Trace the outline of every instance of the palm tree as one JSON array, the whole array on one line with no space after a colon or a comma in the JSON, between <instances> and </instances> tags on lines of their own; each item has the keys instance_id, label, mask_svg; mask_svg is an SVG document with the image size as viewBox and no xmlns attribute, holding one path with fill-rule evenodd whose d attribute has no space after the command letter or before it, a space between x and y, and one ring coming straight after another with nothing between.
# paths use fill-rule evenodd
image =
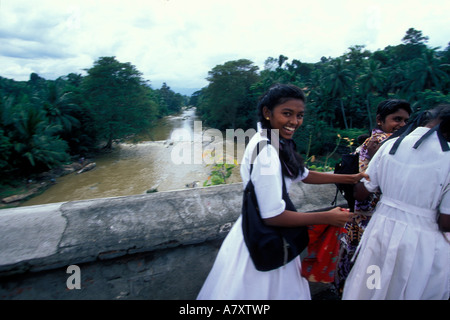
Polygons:
<instances>
[{"instance_id":1,"label":"palm tree","mask_svg":"<svg viewBox=\"0 0 450 320\"><path fill-rule=\"evenodd\" d=\"M387 84L383 93L386 98L389 92L399 95L404 89L407 85L407 81L406 74L410 68L408 63L402 62L397 65L392 66L386 69L386 76Z\"/></svg>"},{"instance_id":2,"label":"palm tree","mask_svg":"<svg viewBox=\"0 0 450 320\"><path fill-rule=\"evenodd\" d=\"M369 62L364 68L363 74L360 76L359 80L361 93L365 95L366 99L366 105L369 122L371 130L373 127L370 104L370 95L374 94L378 90L382 89L383 82L385 79L381 65L380 61L373 60L369 60Z\"/></svg>"},{"instance_id":3,"label":"palm tree","mask_svg":"<svg viewBox=\"0 0 450 320\"><path fill-rule=\"evenodd\" d=\"M9 166L9 159L11 151L12 146L6 130L5 131L6 123L5 118L7 118L7 113L5 109L9 107L12 103L12 99L4 99L0 92L0 171L3 177L0 177L1 181L4 176L5 171Z\"/></svg>"},{"instance_id":4,"label":"palm tree","mask_svg":"<svg viewBox=\"0 0 450 320\"><path fill-rule=\"evenodd\" d=\"M329 65L326 71L325 79L325 83L332 98L341 100L340 101L341 112L346 130L348 127L344 105L342 98L346 95L351 88L353 79L351 71L345 66L342 58L337 58Z\"/></svg>"},{"instance_id":5,"label":"palm tree","mask_svg":"<svg viewBox=\"0 0 450 320\"><path fill-rule=\"evenodd\" d=\"M61 128L56 125L52 125L47 122L43 111L32 107L22 109L15 119L14 124L15 129L14 134L11 138L18 163L25 171L31 171L29 164L33 168L42 166L50 168L67 160L67 143L55 135Z\"/></svg>"},{"instance_id":6,"label":"palm tree","mask_svg":"<svg viewBox=\"0 0 450 320\"><path fill-rule=\"evenodd\" d=\"M331 106L330 96L328 92L328 89L324 83L324 79L322 76L320 71L316 70L311 73L310 81L307 81L308 95L308 101L314 105L314 112L319 120L327 122L332 126L332 122L334 121L334 113Z\"/></svg>"},{"instance_id":7,"label":"palm tree","mask_svg":"<svg viewBox=\"0 0 450 320\"><path fill-rule=\"evenodd\" d=\"M437 47L436 48L428 49L417 59L412 62L411 67L411 71L408 77L409 81L409 91L413 92L418 91L423 91L427 89L434 89L441 90L444 84L448 80L448 76L446 72L441 68L444 66L436 56Z\"/></svg>"},{"instance_id":8,"label":"palm tree","mask_svg":"<svg viewBox=\"0 0 450 320\"><path fill-rule=\"evenodd\" d=\"M64 81L58 78L56 81L48 84L47 89L43 94L35 94L33 97L33 103L44 110L46 116L50 124L57 125L61 127L61 133L69 134L74 127L78 127L80 124L79 120L72 116L78 109L78 106L72 102L73 98L71 92L65 92L64 87Z\"/></svg>"}]
</instances>

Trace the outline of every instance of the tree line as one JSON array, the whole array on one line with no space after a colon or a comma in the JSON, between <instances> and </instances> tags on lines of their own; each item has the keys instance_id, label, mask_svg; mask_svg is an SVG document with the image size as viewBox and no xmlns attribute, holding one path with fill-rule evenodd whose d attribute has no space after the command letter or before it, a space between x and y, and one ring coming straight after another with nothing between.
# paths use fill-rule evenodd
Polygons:
<instances>
[{"instance_id":1,"label":"tree line","mask_svg":"<svg viewBox=\"0 0 450 320\"><path fill-rule=\"evenodd\" d=\"M131 63L121 63L114 57L100 57L88 71L86 75L71 73L54 80L46 80L35 73L31 73L29 81L16 81L0 77L0 170L2 183L41 172L60 165L73 159L97 152L101 149L111 148L113 141L129 138L149 128L160 118L166 115L179 112L189 98L173 92L165 82L160 89L152 89L148 81L143 80L142 75Z\"/></svg>"},{"instance_id":2,"label":"tree line","mask_svg":"<svg viewBox=\"0 0 450 320\"><path fill-rule=\"evenodd\" d=\"M369 133L374 126L376 108L379 102L388 98L399 98L409 100L415 112L431 108L440 103L450 103L450 44L444 49L428 47L427 43L429 39L420 31L410 28L402 39L402 43L372 52L361 45L352 46L342 55L336 58L322 57L317 63L306 63L281 55L267 58L262 71L249 59L240 59L215 66L207 75L209 84L188 98L172 91L165 82L160 89L153 89L132 63L121 63L114 57L100 57L85 75L71 73L54 80L47 80L32 72L28 81L16 81L0 77L0 184L12 178L23 177L60 165L71 159L105 148L111 148L113 141L132 137L154 125L157 120L166 115L179 112L184 105L194 105L205 126L221 129L256 128L256 106L259 97L274 83L292 83L304 89L308 98L305 121L294 137L300 153L308 157L323 155L328 160L342 141L350 142L362 133Z\"/></svg>"},{"instance_id":3,"label":"tree line","mask_svg":"<svg viewBox=\"0 0 450 320\"><path fill-rule=\"evenodd\" d=\"M335 58L323 57L317 63L304 63L294 58L290 63L288 57L281 55L277 58L268 57L262 71L251 61L247 59L226 62L213 68L208 74L209 85L191 95L190 104L196 105L205 124L218 129L255 127L256 117L256 107L258 98L274 83L292 83L304 89L308 99L305 121L294 137L300 152L308 157L312 155L329 155L335 150L336 144L345 141L353 141L358 135L369 132L374 126L376 109L379 102L385 99L394 98L406 99L411 103L414 113L431 108L440 103L450 103L450 43L444 50L427 46L429 38L413 27L406 31L401 44L371 52L362 45L352 46L341 56ZM340 137L347 137L351 139L344 140Z\"/></svg>"}]
</instances>

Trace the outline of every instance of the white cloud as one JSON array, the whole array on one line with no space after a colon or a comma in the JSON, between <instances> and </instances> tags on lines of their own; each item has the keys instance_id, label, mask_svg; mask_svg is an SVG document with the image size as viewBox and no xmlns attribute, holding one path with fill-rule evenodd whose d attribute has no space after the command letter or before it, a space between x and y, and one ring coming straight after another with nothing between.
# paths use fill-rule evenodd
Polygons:
<instances>
[{"instance_id":1,"label":"white cloud","mask_svg":"<svg viewBox=\"0 0 450 320\"><path fill-rule=\"evenodd\" d=\"M116 56L119 61L133 63L156 88L165 82L173 88L190 88L197 89L207 85L206 75L215 65L245 57L261 67L268 57L276 57L281 54L305 62L317 62L323 56L339 57L352 45L365 45L372 51L400 43L408 28L413 27L430 37L429 45L445 47L450 39L446 29L450 4L442 0L364 1L234 0L127 0L76 0L69 3L57 0L1 0L0 5L0 76L26 81L32 71L44 77L50 79L73 72L78 73L91 66L100 56Z\"/></svg>"}]
</instances>

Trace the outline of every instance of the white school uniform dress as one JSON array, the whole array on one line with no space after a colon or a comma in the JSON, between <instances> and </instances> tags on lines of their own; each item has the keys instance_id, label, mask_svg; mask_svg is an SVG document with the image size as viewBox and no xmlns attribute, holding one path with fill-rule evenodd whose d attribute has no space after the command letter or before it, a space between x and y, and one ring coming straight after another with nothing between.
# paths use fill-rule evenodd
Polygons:
<instances>
[{"instance_id":1,"label":"white school uniform dress","mask_svg":"<svg viewBox=\"0 0 450 320\"><path fill-rule=\"evenodd\" d=\"M306 279L301 276L301 262L299 256L280 268L265 272L256 270L244 241L240 215L227 236L224 240L216 258L215 262L197 298L201 300L268 300L311 299L309 285ZM269 145L261 150L254 163L251 178L255 188L258 204L263 218L273 217L282 213L285 209L285 203L282 199L282 176L281 167L277 152L273 146ZM250 141L245 151L240 169L244 188L249 180L250 166L250 156L259 141L265 138L258 131ZM293 180L285 177L286 187L288 191ZM305 173L296 180L305 179L309 172L305 167Z\"/></svg>"},{"instance_id":2,"label":"white school uniform dress","mask_svg":"<svg viewBox=\"0 0 450 320\"><path fill-rule=\"evenodd\" d=\"M412 300L448 299L450 282L450 245L446 240L443 233L438 230L437 215L438 210L444 214L450 214L450 152L442 152L436 133L429 137L416 149L411 148L429 129L424 127L420 127L404 138L394 156L389 154L395 139L386 142L379 150L371 161L367 170L370 180L365 182L366 189L373 192L380 186L383 195L363 235L355 263L346 281L343 293L343 299L386 299L395 300L399 299Z\"/></svg>"}]
</instances>

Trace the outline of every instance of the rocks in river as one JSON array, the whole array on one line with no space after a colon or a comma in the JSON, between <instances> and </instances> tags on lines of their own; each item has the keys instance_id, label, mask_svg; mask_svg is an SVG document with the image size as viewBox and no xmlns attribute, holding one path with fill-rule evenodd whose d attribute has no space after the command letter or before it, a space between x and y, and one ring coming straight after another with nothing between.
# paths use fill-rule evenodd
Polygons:
<instances>
[{"instance_id":1,"label":"rocks in river","mask_svg":"<svg viewBox=\"0 0 450 320\"><path fill-rule=\"evenodd\" d=\"M158 192L158 189L157 189L159 185L159 183L156 184L151 187L151 188L146 191L146 193L153 193Z\"/></svg>"},{"instance_id":2,"label":"rocks in river","mask_svg":"<svg viewBox=\"0 0 450 320\"><path fill-rule=\"evenodd\" d=\"M1 200L1 202L5 204L9 204L27 199L27 198L36 194L40 192L46 188L50 185L54 183L54 179L49 181L44 181L40 183L33 185L33 187L24 193L19 194L6 197Z\"/></svg>"},{"instance_id":3,"label":"rocks in river","mask_svg":"<svg viewBox=\"0 0 450 320\"><path fill-rule=\"evenodd\" d=\"M185 187L188 188L196 188L200 186L200 181L193 181L193 182L185 184ZM145 193L153 193L158 192L159 183L157 183L147 190L146 191Z\"/></svg>"},{"instance_id":4,"label":"rocks in river","mask_svg":"<svg viewBox=\"0 0 450 320\"><path fill-rule=\"evenodd\" d=\"M48 180L52 178L54 179L54 178L66 175L74 172L78 173L82 173L88 171L92 169L96 166L96 163L89 160L82 160L84 161L75 162L55 168L47 172L41 173L38 177L38 179L44 180Z\"/></svg>"},{"instance_id":5,"label":"rocks in river","mask_svg":"<svg viewBox=\"0 0 450 320\"><path fill-rule=\"evenodd\" d=\"M62 171L60 175L62 176L63 175L69 174L77 170L80 170L83 166L82 164L75 162L74 163L66 165L64 165L59 169L62 170Z\"/></svg>"},{"instance_id":6,"label":"rocks in river","mask_svg":"<svg viewBox=\"0 0 450 320\"><path fill-rule=\"evenodd\" d=\"M38 192L39 190L38 188L34 188L29 191L23 194L14 195L12 196L6 197L2 199L2 203L8 204L19 201L23 200L34 194Z\"/></svg>"},{"instance_id":7,"label":"rocks in river","mask_svg":"<svg viewBox=\"0 0 450 320\"><path fill-rule=\"evenodd\" d=\"M96 167L96 163L94 162L90 162L92 163L89 163L83 167L78 171L77 170L77 174L80 174L85 172L91 170Z\"/></svg>"},{"instance_id":8,"label":"rocks in river","mask_svg":"<svg viewBox=\"0 0 450 320\"><path fill-rule=\"evenodd\" d=\"M194 181L191 183L189 183L185 185L187 188L194 188L198 187L200 182L198 181Z\"/></svg>"},{"instance_id":9,"label":"rocks in river","mask_svg":"<svg viewBox=\"0 0 450 320\"><path fill-rule=\"evenodd\" d=\"M166 140L165 139L164 144L166 147L167 148L174 145L174 142L172 140L168 139L169 140Z\"/></svg>"}]
</instances>

